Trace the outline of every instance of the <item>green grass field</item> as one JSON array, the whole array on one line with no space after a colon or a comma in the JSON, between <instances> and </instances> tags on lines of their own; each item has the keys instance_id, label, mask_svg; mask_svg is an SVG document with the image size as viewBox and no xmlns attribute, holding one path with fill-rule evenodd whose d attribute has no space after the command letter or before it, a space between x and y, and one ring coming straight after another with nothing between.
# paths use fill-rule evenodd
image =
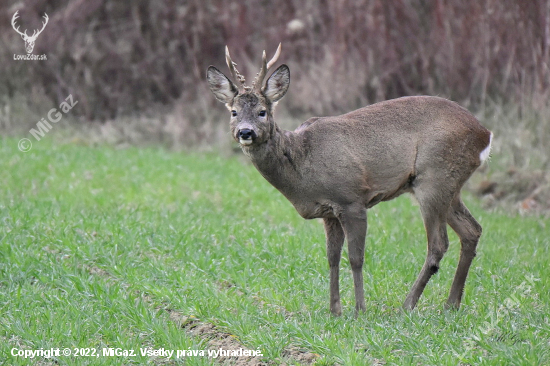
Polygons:
<instances>
[{"instance_id":1,"label":"green grass field","mask_svg":"<svg viewBox=\"0 0 550 366\"><path fill-rule=\"evenodd\" d=\"M413 312L403 312L400 306L425 260L426 240L419 209L406 195L370 210L364 274L367 312L355 320L352 278L345 252L341 267L343 317L331 317L328 307L328 265L325 257L324 230L319 220L304 221L285 198L267 183L254 168L238 157L227 159L211 154L173 153L160 148L130 148L122 150L57 143L48 140L36 141L30 153L19 152L16 139L0 140L0 192L0 365L112 365L153 364L210 365L217 361L198 356L164 358L141 356L140 348L175 350L205 350L216 347L212 340L214 332L250 350L260 350L267 364L300 364L297 354L308 354L320 365L550 365L550 221L484 211L474 198L465 193L465 202L485 230L466 285L463 307L457 313L442 310L457 265L460 243L450 230L451 247ZM71 349L71 356L25 358L11 353L52 348ZM102 356L103 347L137 351L137 356ZM91 348L99 350L100 357L74 356L76 348L91 356ZM235 357L222 361L227 365L243 359ZM196 331L200 328L211 328L210 333Z\"/></svg>"}]
</instances>

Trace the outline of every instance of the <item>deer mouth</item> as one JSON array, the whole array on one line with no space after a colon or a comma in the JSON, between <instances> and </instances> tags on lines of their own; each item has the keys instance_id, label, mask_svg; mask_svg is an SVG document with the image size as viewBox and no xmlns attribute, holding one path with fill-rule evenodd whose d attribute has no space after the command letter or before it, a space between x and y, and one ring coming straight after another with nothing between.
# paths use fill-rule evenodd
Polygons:
<instances>
[{"instance_id":1,"label":"deer mouth","mask_svg":"<svg viewBox=\"0 0 550 366\"><path fill-rule=\"evenodd\" d=\"M246 145L250 145L254 142L253 141L252 139L246 139L240 138L239 141L240 144L243 145L248 146Z\"/></svg>"}]
</instances>

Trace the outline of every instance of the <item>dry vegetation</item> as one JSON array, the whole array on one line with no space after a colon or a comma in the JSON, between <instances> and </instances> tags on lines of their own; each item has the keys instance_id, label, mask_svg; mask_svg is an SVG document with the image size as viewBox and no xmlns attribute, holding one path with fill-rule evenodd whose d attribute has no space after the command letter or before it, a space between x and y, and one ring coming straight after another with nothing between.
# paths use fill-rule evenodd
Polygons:
<instances>
[{"instance_id":1,"label":"dry vegetation","mask_svg":"<svg viewBox=\"0 0 550 366\"><path fill-rule=\"evenodd\" d=\"M262 49L272 53L279 41L283 43L282 61L290 65L292 76L290 95L281 105L280 116L294 126L297 120L313 115L335 114L378 101L406 95L427 94L450 98L474 111L496 135L494 162L481 184L489 204L494 199L507 198L515 205L540 208L550 207L550 145L550 0L489 0L475 1L447 0L344 0L330 1L298 0L276 1L141 0L129 2L110 0L32 0L26 1L5 1L0 4L0 58L6 61L0 65L0 125L5 134L22 127L27 129L70 93L81 104L71 112L87 130L95 126L96 138L116 142L160 141L171 146L196 143L217 144L225 142L225 116L206 88L203 75L209 63L224 68L223 48L228 43L240 70L251 79L257 70ZM44 11L50 16L49 24L37 41L34 54L47 54L48 61L13 61L13 54L24 54L23 41L11 28L10 19L18 9L22 28L38 28Z\"/></svg>"}]
</instances>

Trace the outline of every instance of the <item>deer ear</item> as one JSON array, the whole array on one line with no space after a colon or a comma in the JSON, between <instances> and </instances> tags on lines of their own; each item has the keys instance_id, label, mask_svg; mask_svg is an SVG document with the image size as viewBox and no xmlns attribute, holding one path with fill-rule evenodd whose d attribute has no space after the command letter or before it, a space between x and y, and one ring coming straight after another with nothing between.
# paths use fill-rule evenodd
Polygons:
<instances>
[{"instance_id":1,"label":"deer ear","mask_svg":"<svg viewBox=\"0 0 550 366\"><path fill-rule=\"evenodd\" d=\"M286 93L289 87L290 81L290 73L289 69L287 65L283 64L278 68L272 74L267 81L266 84L262 90L263 94L273 103L275 103L281 99Z\"/></svg>"},{"instance_id":2,"label":"deer ear","mask_svg":"<svg viewBox=\"0 0 550 366\"><path fill-rule=\"evenodd\" d=\"M233 99L238 93L237 87L222 73L218 69L213 66L210 66L207 71L207 79L210 89L218 101L225 103L230 103Z\"/></svg>"}]
</instances>

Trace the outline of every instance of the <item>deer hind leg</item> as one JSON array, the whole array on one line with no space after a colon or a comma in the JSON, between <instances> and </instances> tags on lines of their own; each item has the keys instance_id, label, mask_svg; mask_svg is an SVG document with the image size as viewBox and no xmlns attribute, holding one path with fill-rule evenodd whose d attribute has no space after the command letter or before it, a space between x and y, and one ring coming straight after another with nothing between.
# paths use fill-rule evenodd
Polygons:
<instances>
[{"instance_id":1,"label":"deer hind leg","mask_svg":"<svg viewBox=\"0 0 550 366\"><path fill-rule=\"evenodd\" d=\"M339 219L345 234L348 246L348 250L349 260L352 271L354 283L354 288L356 304L356 316L362 311L366 311L363 282L363 275L362 271L365 253L365 243L367 227L366 209L362 207L360 208L350 208L343 213Z\"/></svg>"},{"instance_id":2,"label":"deer hind leg","mask_svg":"<svg viewBox=\"0 0 550 366\"><path fill-rule=\"evenodd\" d=\"M326 236L326 242L327 256L330 269L330 310L333 315L338 316L342 315L342 309L340 300L339 285L339 266L341 257L341 253L345 237L344 232L340 223L337 218L324 218L324 224Z\"/></svg>"},{"instance_id":3,"label":"deer hind leg","mask_svg":"<svg viewBox=\"0 0 550 366\"><path fill-rule=\"evenodd\" d=\"M424 264L403 305L405 309L410 310L414 309L425 287L432 276L438 271L440 262L447 250L449 245L447 233L447 214L453 194L450 192L442 192L440 187L423 187L420 184L414 191L415 196L419 204L423 218L428 240L427 256Z\"/></svg>"},{"instance_id":4,"label":"deer hind leg","mask_svg":"<svg viewBox=\"0 0 550 366\"><path fill-rule=\"evenodd\" d=\"M461 243L461 250L459 262L447 302L445 308L451 308L458 309L460 305L463 293L465 282L473 259L476 255L476 248L482 232L482 227L473 217L462 201L459 193L454 199L448 212L448 222L452 229L456 232L460 239Z\"/></svg>"}]
</instances>

